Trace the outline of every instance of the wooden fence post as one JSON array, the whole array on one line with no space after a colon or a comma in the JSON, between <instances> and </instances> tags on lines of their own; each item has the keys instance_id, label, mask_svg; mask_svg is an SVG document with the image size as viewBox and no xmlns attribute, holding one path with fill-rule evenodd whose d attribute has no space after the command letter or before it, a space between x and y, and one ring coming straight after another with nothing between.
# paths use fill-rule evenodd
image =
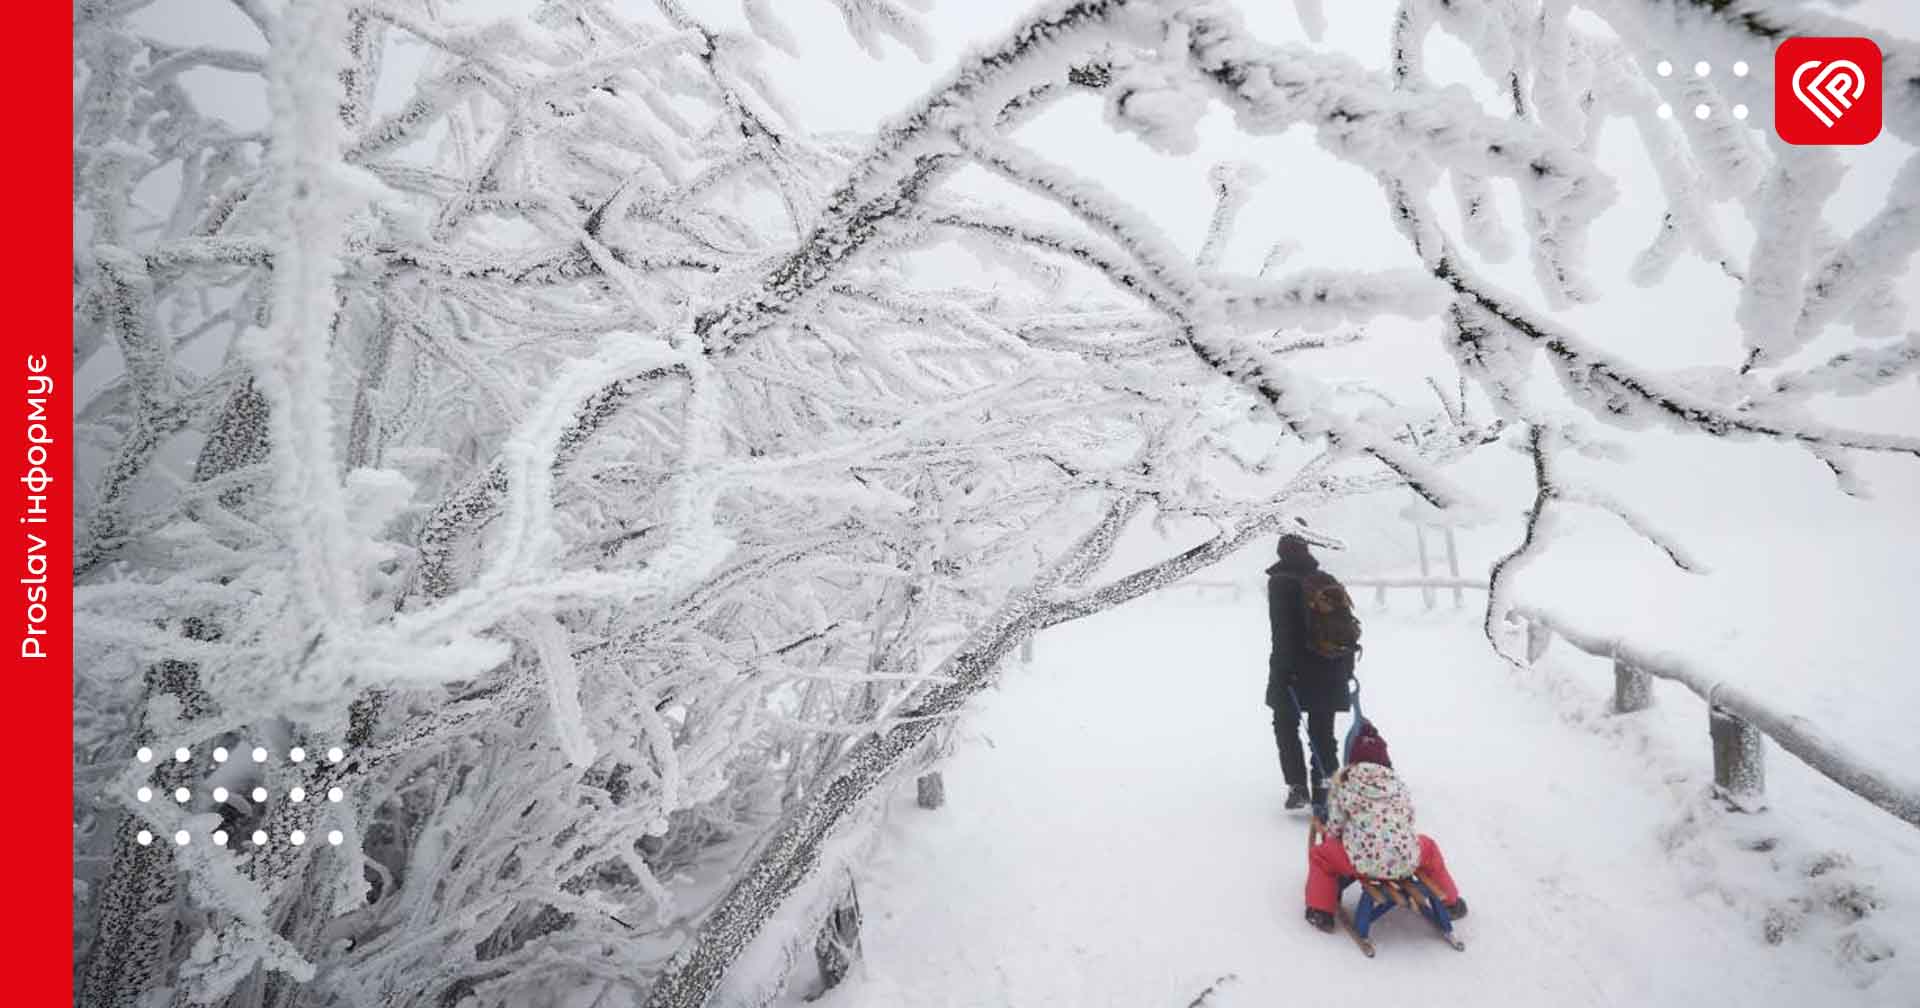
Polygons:
<instances>
[{"instance_id":1,"label":"wooden fence post","mask_svg":"<svg viewBox=\"0 0 1920 1008\"><path fill-rule=\"evenodd\" d=\"M941 808L944 803L944 780L940 771L936 770L924 774L919 777L916 784L917 796L917 803L920 808L932 810Z\"/></svg>"},{"instance_id":2,"label":"wooden fence post","mask_svg":"<svg viewBox=\"0 0 1920 1008\"><path fill-rule=\"evenodd\" d=\"M1526 653L1529 664L1537 662L1544 654L1551 643L1553 635L1549 627L1539 621L1527 620L1526 625Z\"/></svg>"},{"instance_id":3,"label":"wooden fence post","mask_svg":"<svg viewBox=\"0 0 1920 1008\"><path fill-rule=\"evenodd\" d=\"M1752 724L1717 706L1709 706L1710 734L1713 751L1715 793L1737 811L1754 812L1765 809L1764 735Z\"/></svg>"},{"instance_id":4,"label":"wooden fence post","mask_svg":"<svg viewBox=\"0 0 1920 1008\"><path fill-rule=\"evenodd\" d=\"M1454 608L1458 609L1464 607L1464 592L1460 583L1460 571L1454 526L1449 525L1444 527L1446 554L1450 576L1456 581L1452 589Z\"/></svg>"},{"instance_id":5,"label":"wooden fence post","mask_svg":"<svg viewBox=\"0 0 1920 1008\"><path fill-rule=\"evenodd\" d=\"M1651 678L1647 673L1617 658L1614 662L1615 683L1613 709L1615 713L1629 713L1645 709L1652 704Z\"/></svg>"},{"instance_id":6,"label":"wooden fence post","mask_svg":"<svg viewBox=\"0 0 1920 1008\"><path fill-rule=\"evenodd\" d=\"M1430 583L1431 573L1424 529L1420 522L1414 521L1413 525L1416 537L1416 546L1419 557L1420 575L1423 582L1421 589L1424 606L1427 610L1433 610L1435 602L1435 593Z\"/></svg>"}]
</instances>

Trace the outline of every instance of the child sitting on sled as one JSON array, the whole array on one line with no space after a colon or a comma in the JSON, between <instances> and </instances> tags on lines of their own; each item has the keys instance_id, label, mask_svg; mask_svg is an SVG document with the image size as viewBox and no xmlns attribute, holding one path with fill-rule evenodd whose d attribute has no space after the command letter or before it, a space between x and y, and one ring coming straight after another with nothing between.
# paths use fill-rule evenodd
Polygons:
<instances>
[{"instance_id":1,"label":"child sitting on sled","mask_svg":"<svg viewBox=\"0 0 1920 1008\"><path fill-rule=\"evenodd\" d=\"M1399 879L1418 873L1429 879L1453 919L1463 918L1468 910L1434 840L1415 831L1412 803L1405 785L1392 770L1387 745L1371 722L1362 722L1350 747L1347 764L1333 778L1327 810L1326 838L1310 848L1306 893L1306 921L1323 931L1333 931L1341 878Z\"/></svg>"}]
</instances>

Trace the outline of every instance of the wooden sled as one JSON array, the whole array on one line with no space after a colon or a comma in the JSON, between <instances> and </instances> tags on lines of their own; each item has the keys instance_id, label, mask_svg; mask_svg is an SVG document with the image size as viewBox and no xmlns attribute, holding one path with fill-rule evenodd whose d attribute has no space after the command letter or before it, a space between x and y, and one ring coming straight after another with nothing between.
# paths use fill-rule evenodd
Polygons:
<instances>
[{"instance_id":1,"label":"wooden sled","mask_svg":"<svg viewBox=\"0 0 1920 1008\"><path fill-rule=\"evenodd\" d=\"M1456 950L1464 950L1464 943L1453 932L1452 918L1439 894L1440 890L1424 875L1416 873L1399 879L1378 879L1361 876L1341 877L1339 881L1342 901L1336 908L1336 917L1366 956L1374 957L1375 949L1370 937L1371 927L1382 917L1396 908L1408 908L1416 911L1434 926L1439 936ZM1308 849L1312 849L1326 834L1325 823L1316 816L1308 832ZM1361 894L1358 904L1350 915L1343 902L1348 886L1359 885Z\"/></svg>"}]
</instances>

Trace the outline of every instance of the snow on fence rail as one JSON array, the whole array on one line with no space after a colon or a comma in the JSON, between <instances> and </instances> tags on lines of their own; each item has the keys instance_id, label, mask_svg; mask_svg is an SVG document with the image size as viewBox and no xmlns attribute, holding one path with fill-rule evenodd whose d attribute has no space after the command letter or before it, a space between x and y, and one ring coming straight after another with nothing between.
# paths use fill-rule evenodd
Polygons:
<instances>
[{"instance_id":1,"label":"snow on fence rail","mask_svg":"<svg viewBox=\"0 0 1920 1008\"><path fill-rule=\"evenodd\" d=\"M1351 590L1374 588L1376 605L1384 605L1387 588L1421 589L1427 609L1433 608L1437 591L1452 589L1454 606L1463 605L1463 591L1487 591L1487 580L1452 577L1400 577L1396 578L1342 578L1342 583ZM1214 579L1184 579L1170 587L1208 595L1224 595L1237 602L1250 592L1265 593L1265 581L1233 581Z\"/></svg>"},{"instance_id":2,"label":"snow on fence rail","mask_svg":"<svg viewBox=\"0 0 1920 1008\"><path fill-rule=\"evenodd\" d=\"M1522 607L1512 616L1527 627L1527 661L1537 661L1556 635L1581 652L1613 661L1615 677L1614 711L1624 713L1642 709L1651 703L1650 676L1678 682L1708 704L1716 790L1737 809L1754 811L1764 807L1763 735L1837 784L1913 826L1920 827L1920 783L1874 767L1839 740L1823 733L1805 717L1779 713L1736 685L1722 681L1676 654L1642 649L1626 641L1580 632L1537 610Z\"/></svg>"}]
</instances>

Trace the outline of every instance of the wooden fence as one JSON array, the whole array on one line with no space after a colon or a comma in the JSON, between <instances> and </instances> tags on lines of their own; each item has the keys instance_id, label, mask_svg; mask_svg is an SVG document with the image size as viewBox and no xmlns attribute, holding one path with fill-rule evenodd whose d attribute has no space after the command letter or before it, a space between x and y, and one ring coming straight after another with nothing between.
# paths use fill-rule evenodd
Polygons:
<instances>
[{"instance_id":1,"label":"wooden fence","mask_svg":"<svg viewBox=\"0 0 1920 1008\"><path fill-rule=\"evenodd\" d=\"M1420 589L1426 609L1434 609L1438 592L1452 591L1454 609L1463 606L1465 591L1486 592L1487 581L1450 577L1405 577L1400 578L1341 578L1342 583L1351 591L1358 593L1365 589L1372 589L1375 604L1385 606L1388 589ZM1213 579L1185 579L1170 586L1173 590L1190 591L1205 597L1219 598L1236 602L1244 601L1250 596L1264 596L1266 585L1264 579L1232 581Z\"/></svg>"},{"instance_id":2,"label":"wooden fence","mask_svg":"<svg viewBox=\"0 0 1920 1008\"><path fill-rule=\"evenodd\" d=\"M1764 760L1767 739L1841 787L1911 825L1920 827L1920 779L1872 765L1837 739L1822 733L1808 718L1777 711L1737 685L1723 681L1671 654L1651 651L1619 639L1607 639L1571 628L1536 609L1520 608L1511 617L1526 626L1528 661L1536 661L1556 637L1582 652L1611 662L1615 678L1611 708L1619 714L1642 710L1652 703L1651 679L1658 678L1679 683L1705 703L1716 793L1734 809L1756 811L1766 807ZM1420 589L1429 609L1433 608L1437 591L1452 590L1457 608L1465 591L1487 591L1487 583L1463 578L1343 578L1350 590L1372 589L1377 604L1384 604L1388 589ZM1175 587L1240 602L1265 591L1264 581L1188 580Z\"/></svg>"},{"instance_id":3,"label":"wooden fence","mask_svg":"<svg viewBox=\"0 0 1920 1008\"><path fill-rule=\"evenodd\" d=\"M1527 627L1527 660L1536 662L1555 638L1562 639L1581 652L1612 661L1615 683L1612 709L1621 714L1646 708L1652 701L1651 678L1660 678L1681 684L1706 704L1716 791L1734 808L1751 811L1765 807L1764 740L1768 739L1835 783L1911 825L1920 827L1920 781L1875 767L1837 739L1822 733L1809 719L1776 711L1742 688L1720 680L1673 654L1646 650L1620 639L1606 639L1574 630L1535 609L1520 608L1513 615Z\"/></svg>"},{"instance_id":4,"label":"wooden fence","mask_svg":"<svg viewBox=\"0 0 1920 1008\"><path fill-rule=\"evenodd\" d=\"M1612 662L1615 679L1612 708L1620 714L1644 709L1652 703L1651 678L1662 678L1682 684L1706 704L1716 792L1735 809L1757 810L1765 807L1764 740L1769 739L1835 783L1913 826L1920 827L1920 781L1872 766L1837 740L1822 734L1809 719L1775 711L1749 693L1689 665L1677 656L1647 651L1619 639L1604 639L1570 629L1536 610L1522 608L1510 617L1526 624L1528 661L1536 661L1556 636L1580 651ZM1419 560L1419 577L1342 579L1350 590L1373 589L1374 604L1384 607L1389 589L1420 589L1426 609L1434 609L1439 591L1451 591L1453 608L1462 608L1466 591L1486 592L1488 582L1462 577L1453 527L1414 519L1412 523ZM1188 580L1174 587L1241 602L1250 593L1264 593L1265 584L1257 579L1248 582ZM1435 576L1428 546L1431 532L1441 537L1448 576Z\"/></svg>"},{"instance_id":5,"label":"wooden fence","mask_svg":"<svg viewBox=\"0 0 1920 1008\"><path fill-rule=\"evenodd\" d=\"M1351 590L1372 589L1374 605L1385 607L1389 588L1418 589L1421 593L1424 607L1429 610L1435 609L1439 592L1451 592L1452 608L1464 607L1466 591L1487 591L1487 580L1462 577L1455 530L1451 525L1422 521L1411 521L1419 564L1419 575L1415 577L1382 578L1342 578L1343 584ZM1249 591L1264 592L1265 583L1256 579L1252 583L1215 580L1190 579L1176 583L1175 588L1199 593L1203 596L1223 597L1235 602L1242 601ZM1429 542L1429 535L1437 535L1443 548L1447 574L1443 576L1435 572Z\"/></svg>"}]
</instances>

